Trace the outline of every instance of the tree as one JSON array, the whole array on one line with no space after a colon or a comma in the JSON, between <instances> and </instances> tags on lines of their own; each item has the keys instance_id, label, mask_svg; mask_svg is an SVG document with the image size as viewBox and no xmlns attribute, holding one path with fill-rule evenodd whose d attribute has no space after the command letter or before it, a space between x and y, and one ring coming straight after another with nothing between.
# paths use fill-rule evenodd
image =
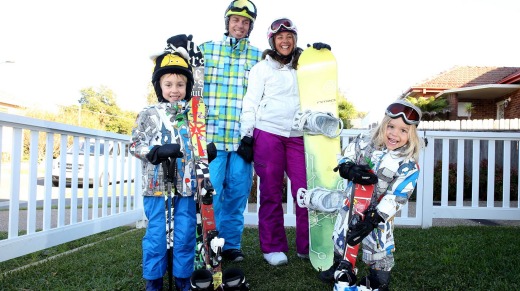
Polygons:
<instances>
[{"instance_id":1,"label":"tree","mask_svg":"<svg viewBox=\"0 0 520 291\"><path fill-rule=\"evenodd\" d=\"M416 98L408 97L407 100L421 109L422 113L422 120L425 121L446 120L446 114L450 111L448 102L444 97L436 98L432 96L430 97L420 97Z\"/></svg>"},{"instance_id":2,"label":"tree","mask_svg":"<svg viewBox=\"0 0 520 291\"><path fill-rule=\"evenodd\" d=\"M95 116L98 124L101 128L100 129L122 134L130 134L133 123L135 120L136 113L132 112L125 112L117 105L113 91L104 86L102 86L97 90L91 87L80 90L81 96L82 96L79 101L81 114L82 118L91 115Z\"/></svg>"},{"instance_id":3,"label":"tree","mask_svg":"<svg viewBox=\"0 0 520 291\"><path fill-rule=\"evenodd\" d=\"M465 105L465 109L468 115L467 118L470 119L471 119L471 116L474 111L475 108L474 107L472 104L473 103L468 103L466 104Z\"/></svg>"},{"instance_id":4,"label":"tree","mask_svg":"<svg viewBox=\"0 0 520 291\"><path fill-rule=\"evenodd\" d=\"M158 102L157 96L155 92L155 90L151 82L148 85L148 95L146 96L147 104L150 105L154 104Z\"/></svg>"},{"instance_id":5,"label":"tree","mask_svg":"<svg viewBox=\"0 0 520 291\"><path fill-rule=\"evenodd\" d=\"M358 114L353 104L346 100L346 99L342 93L338 93L338 111L339 117L343 122L345 130L346 129L352 128L352 124L350 120L358 118Z\"/></svg>"}]
</instances>

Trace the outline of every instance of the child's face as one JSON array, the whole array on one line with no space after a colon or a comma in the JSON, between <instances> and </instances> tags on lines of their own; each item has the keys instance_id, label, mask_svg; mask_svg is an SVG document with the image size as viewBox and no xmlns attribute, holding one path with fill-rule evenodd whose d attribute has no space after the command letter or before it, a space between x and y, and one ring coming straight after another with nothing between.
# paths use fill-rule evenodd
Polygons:
<instances>
[{"instance_id":1,"label":"child's face","mask_svg":"<svg viewBox=\"0 0 520 291\"><path fill-rule=\"evenodd\" d=\"M394 150L399 148L403 146L408 143L409 137L409 133L411 125L406 124L401 118L390 119L390 120L386 127L385 137L385 141L386 147L390 150Z\"/></svg>"},{"instance_id":2,"label":"child's face","mask_svg":"<svg viewBox=\"0 0 520 291\"><path fill-rule=\"evenodd\" d=\"M185 98L186 94L187 84L187 77L181 74L164 74L160 79L160 85L162 92L162 97L166 100L171 103L175 101L179 101Z\"/></svg>"},{"instance_id":3,"label":"child's face","mask_svg":"<svg viewBox=\"0 0 520 291\"><path fill-rule=\"evenodd\" d=\"M246 37L250 27L250 20L249 18L237 15L231 15L229 21L228 32L229 30L229 35L237 39L241 39Z\"/></svg>"},{"instance_id":4,"label":"child's face","mask_svg":"<svg viewBox=\"0 0 520 291\"><path fill-rule=\"evenodd\" d=\"M274 38L274 42L276 51L280 54L284 56L288 56L289 55L293 52L295 45L295 41L293 33L285 31L284 32L280 32L275 35Z\"/></svg>"}]
</instances>

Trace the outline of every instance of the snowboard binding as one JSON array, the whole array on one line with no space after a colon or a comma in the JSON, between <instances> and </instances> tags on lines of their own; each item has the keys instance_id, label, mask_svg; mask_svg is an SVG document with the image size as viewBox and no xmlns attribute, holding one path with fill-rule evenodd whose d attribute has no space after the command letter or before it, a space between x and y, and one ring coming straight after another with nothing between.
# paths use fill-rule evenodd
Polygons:
<instances>
[{"instance_id":1,"label":"snowboard binding","mask_svg":"<svg viewBox=\"0 0 520 291\"><path fill-rule=\"evenodd\" d=\"M325 188L317 187L309 190L302 188L300 188L297 193L297 202L300 207L304 207L310 209L328 213L332 213L340 209L347 195L345 192L338 190L333 191Z\"/></svg>"},{"instance_id":2,"label":"snowboard binding","mask_svg":"<svg viewBox=\"0 0 520 291\"><path fill-rule=\"evenodd\" d=\"M355 284L356 284L357 279L356 272L350 262L345 260L342 260L339 264L334 273L334 278L335 286L342 287L343 289L340 288L336 290L350 290L344 288L347 287L353 286L357 288ZM356 290L358 289L353 289Z\"/></svg>"},{"instance_id":3,"label":"snowboard binding","mask_svg":"<svg viewBox=\"0 0 520 291\"><path fill-rule=\"evenodd\" d=\"M212 273L208 270L204 269L194 270L190 279L190 284L191 290L198 291L212 291L214 290L213 283L213 277Z\"/></svg>"},{"instance_id":4,"label":"snowboard binding","mask_svg":"<svg viewBox=\"0 0 520 291\"><path fill-rule=\"evenodd\" d=\"M298 130L303 131L308 134L315 135L322 134L330 138L334 138L340 135L341 131L343 128L343 121L339 118L334 117L331 113L327 113L307 110L303 112L300 111L296 113L293 120L293 124L292 128Z\"/></svg>"},{"instance_id":5,"label":"snowboard binding","mask_svg":"<svg viewBox=\"0 0 520 291\"><path fill-rule=\"evenodd\" d=\"M244 274L242 270L237 268L231 268L224 271L222 281L222 285L216 290L225 291L249 291L250 289L249 283L247 282Z\"/></svg>"}]
</instances>

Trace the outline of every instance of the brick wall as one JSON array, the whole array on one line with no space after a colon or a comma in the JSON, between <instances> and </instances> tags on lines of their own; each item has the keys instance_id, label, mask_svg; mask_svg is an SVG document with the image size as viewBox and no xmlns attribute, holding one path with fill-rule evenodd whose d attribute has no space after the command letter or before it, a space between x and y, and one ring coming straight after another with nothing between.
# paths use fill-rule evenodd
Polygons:
<instances>
[{"instance_id":1,"label":"brick wall","mask_svg":"<svg viewBox=\"0 0 520 291\"><path fill-rule=\"evenodd\" d=\"M506 99L510 98L511 101L510 101L508 105L505 109L505 118L508 119L520 118L520 90L517 91L512 93L505 97L504 99Z\"/></svg>"}]
</instances>

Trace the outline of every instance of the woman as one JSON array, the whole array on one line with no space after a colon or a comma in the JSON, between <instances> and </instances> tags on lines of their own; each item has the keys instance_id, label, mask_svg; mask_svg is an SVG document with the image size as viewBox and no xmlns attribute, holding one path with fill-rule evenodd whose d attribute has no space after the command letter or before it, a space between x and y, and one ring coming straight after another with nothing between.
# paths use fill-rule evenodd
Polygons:
<instances>
[{"instance_id":1,"label":"woman","mask_svg":"<svg viewBox=\"0 0 520 291\"><path fill-rule=\"evenodd\" d=\"M283 223L283 214L282 201L284 174L286 173L291 182L291 191L294 198L299 188L306 188L306 176L303 135L302 131L291 128L295 114L300 110L300 105L296 72L298 59L303 49L297 47L297 28L290 19L283 18L273 21L268 30L267 37L271 49L264 50L263 59L250 70L247 92L244 98L241 119L241 137L246 140L252 140L254 167L256 173L260 178L259 239L264 258L269 264L275 266L287 263L288 244ZM309 236L308 211L296 205L296 248L298 257L308 259L309 247ZM317 43L313 46L318 49L331 47L322 43Z\"/></svg>"}]
</instances>

